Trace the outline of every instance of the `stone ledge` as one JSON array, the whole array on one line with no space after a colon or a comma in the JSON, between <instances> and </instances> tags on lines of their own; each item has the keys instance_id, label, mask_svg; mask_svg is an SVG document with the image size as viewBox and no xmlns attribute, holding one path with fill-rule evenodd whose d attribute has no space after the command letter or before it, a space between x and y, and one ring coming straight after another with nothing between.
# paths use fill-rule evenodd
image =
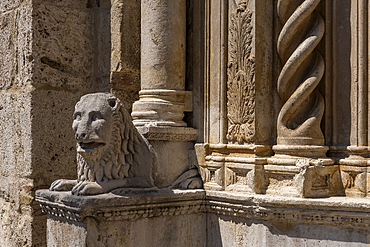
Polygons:
<instances>
[{"instance_id":1,"label":"stone ledge","mask_svg":"<svg viewBox=\"0 0 370 247\"><path fill-rule=\"evenodd\" d=\"M339 226L349 228L368 228L370 225L370 200L365 198L359 198L337 197L313 199L287 197L283 197L264 195L251 195L239 193L235 193L215 191L206 191L206 209L208 213L252 219L261 221L282 222L297 224L302 224Z\"/></svg>"},{"instance_id":2,"label":"stone ledge","mask_svg":"<svg viewBox=\"0 0 370 247\"><path fill-rule=\"evenodd\" d=\"M301 224L339 226L349 228L370 228L370 200L366 198L357 198L337 197L314 199L283 197L214 191L194 190L165 190L157 192L138 193L126 196L119 196L112 194L82 197L74 196L67 192L51 192L47 190L38 190L35 198L41 205L43 212L55 217L82 222L87 216L107 221L135 220L154 217L200 213L209 213L246 219L254 219L258 221L283 222L295 224Z\"/></svg>"},{"instance_id":3,"label":"stone ledge","mask_svg":"<svg viewBox=\"0 0 370 247\"><path fill-rule=\"evenodd\" d=\"M146 218L195 213L200 213L205 211L205 192L202 190L163 190L155 192L128 192L126 196L120 196L112 193L93 196L75 196L68 192L55 192L47 190L38 190L36 193L36 199L40 204L43 212L58 218L65 218L69 220L81 222L87 217L94 217L103 220L137 220L142 218Z\"/></svg>"}]
</instances>

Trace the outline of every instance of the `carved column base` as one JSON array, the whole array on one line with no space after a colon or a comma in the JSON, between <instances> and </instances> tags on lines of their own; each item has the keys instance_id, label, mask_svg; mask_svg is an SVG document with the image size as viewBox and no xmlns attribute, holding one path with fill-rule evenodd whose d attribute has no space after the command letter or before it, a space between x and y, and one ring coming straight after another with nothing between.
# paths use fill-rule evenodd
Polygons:
<instances>
[{"instance_id":1,"label":"carved column base","mask_svg":"<svg viewBox=\"0 0 370 247\"><path fill-rule=\"evenodd\" d=\"M329 165L333 164L333 160L326 158L326 152L328 151L328 147L324 146L310 145L276 145L272 147L275 154L273 158L270 159L269 163L277 165L296 165L296 160L299 158L307 158L318 159L322 165Z\"/></svg>"},{"instance_id":2,"label":"carved column base","mask_svg":"<svg viewBox=\"0 0 370 247\"><path fill-rule=\"evenodd\" d=\"M140 99L133 104L133 110L132 114L133 122L135 126L142 126L147 124L151 124L157 126L177 126L184 127L187 125L183 120L184 115L184 111L191 111L191 92L176 90L169 90L159 89L157 90L140 90L139 95Z\"/></svg>"},{"instance_id":3,"label":"carved column base","mask_svg":"<svg viewBox=\"0 0 370 247\"><path fill-rule=\"evenodd\" d=\"M222 144L197 144L195 148L197 152L198 161L202 178L204 183L204 187L206 190L231 191L238 192L263 194L266 190L268 181L265 172L264 167L267 162L267 158L271 153L271 147L260 145L244 145Z\"/></svg>"},{"instance_id":4,"label":"carved column base","mask_svg":"<svg viewBox=\"0 0 370 247\"><path fill-rule=\"evenodd\" d=\"M325 197L342 194L342 189L339 170L338 166L334 166L334 160L326 157L326 153L329 147L322 146L304 145L300 146L286 145L277 145L273 147L275 155L267 160L269 165L265 166L266 173L268 174L269 180L269 185L267 191L268 194L274 194L286 196L311 197Z\"/></svg>"},{"instance_id":5,"label":"carved column base","mask_svg":"<svg viewBox=\"0 0 370 247\"><path fill-rule=\"evenodd\" d=\"M154 126L150 125L138 126L137 129L150 143L153 147L157 158L157 164L154 168L155 185L159 188L163 188L167 187L176 188L184 181L189 178L185 173L192 169L195 169L195 162L190 158L194 148L194 142L197 137L197 130L189 127L166 127ZM177 180L183 175L183 181ZM191 174L189 174L190 178Z\"/></svg>"},{"instance_id":6,"label":"carved column base","mask_svg":"<svg viewBox=\"0 0 370 247\"><path fill-rule=\"evenodd\" d=\"M337 162L340 164L341 177L343 186L346 196L364 197L370 195L370 173L369 168L370 164L369 155L369 147L365 146L350 146L345 149L341 151L346 153L348 157L341 159Z\"/></svg>"}]
</instances>

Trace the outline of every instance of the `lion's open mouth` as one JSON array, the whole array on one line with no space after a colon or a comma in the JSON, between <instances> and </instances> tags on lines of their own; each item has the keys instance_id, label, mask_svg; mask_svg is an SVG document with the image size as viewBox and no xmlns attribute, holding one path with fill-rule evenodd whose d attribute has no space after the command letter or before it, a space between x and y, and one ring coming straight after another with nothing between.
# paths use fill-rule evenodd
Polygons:
<instances>
[{"instance_id":1,"label":"lion's open mouth","mask_svg":"<svg viewBox=\"0 0 370 247\"><path fill-rule=\"evenodd\" d=\"M100 147L104 146L106 144L99 142L79 142L79 148L82 149L77 151L79 151L88 152Z\"/></svg>"}]
</instances>

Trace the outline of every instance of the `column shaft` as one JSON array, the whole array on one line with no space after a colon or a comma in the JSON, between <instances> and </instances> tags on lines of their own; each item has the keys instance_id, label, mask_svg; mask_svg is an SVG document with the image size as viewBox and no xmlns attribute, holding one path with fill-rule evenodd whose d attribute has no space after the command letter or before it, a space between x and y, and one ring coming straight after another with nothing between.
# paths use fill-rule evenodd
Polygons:
<instances>
[{"instance_id":1,"label":"column shaft","mask_svg":"<svg viewBox=\"0 0 370 247\"><path fill-rule=\"evenodd\" d=\"M187 126L182 120L186 109L185 102L190 94L185 92L186 35L186 0L158 0L154 1L150 0L142 0L141 5L141 83L140 100L134 103L132 116L136 126L141 126L150 123L160 126Z\"/></svg>"}]
</instances>

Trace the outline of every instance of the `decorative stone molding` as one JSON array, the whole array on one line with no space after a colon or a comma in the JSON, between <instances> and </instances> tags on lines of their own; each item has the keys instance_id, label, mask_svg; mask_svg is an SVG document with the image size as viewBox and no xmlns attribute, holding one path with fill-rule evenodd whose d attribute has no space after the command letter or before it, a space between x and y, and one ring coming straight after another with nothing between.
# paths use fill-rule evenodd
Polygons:
<instances>
[{"instance_id":1,"label":"decorative stone molding","mask_svg":"<svg viewBox=\"0 0 370 247\"><path fill-rule=\"evenodd\" d=\"M133 123L137 126L143 126L147 124L151 125L150 124L158 126L181 127L185 127L187 124L183 120L184 116L184 112L192 112L192 103L191 92L177 90L155 89L152 90L141 90L139 93L140 100L135 102L133 106L134 110L131 115L133 119Z\"/></svg>"},{"instance_id":2,"label":"decorative stone molding","mask_svg":"<svg viewBox=\"0 0 370 247\"><path fill-rule=\"evenodd\" d=\"M237 218L250 219L274 223L275 222L281 222L297 224L321 225L346 227L352 229L367 229L370 225L370 218L369 213L370 203L367 199L335 197L327 199L306 199L283 197L279 197L256 195L251 196L226 192L207 191L206 200L207 200L206 209L207 213L213 213L218 215L229 216Z\"/></svg>"},{"instance_id":3,"label":"decorative stone molding","mask_svg":"<svg viewBox=\"0 0 370 247\"><path fill-rule=\"evenodd\" d=\"M206 145L197 144L196 147L197 156L201 174L204 184L204 188L208 190L212 190L241 191L247 193L265 193L268 183L264 167L267 163L267 158L271 153L271 147L260 145L246 145L224 144L204 144Z\"/></svg>"},{"instance_id":4,"label":"decorative stone molding","mask_svg":"<svg viewBox=\"0 0 370 247\"><path fill-rule=\"evenodd\" d=\"M72 208L64 207L58 204L48 203L44 203L40 201L40 205L42 213L58 218L63 218L72 221L81 222L83 221L83 217L81 215L78 211L78 210Z\"/></svg>"},{"instance_id":5,"label":"decorative stone molding","mask_svg":"<svg viewBox=\"0 0 370 247\"><path fill-rule=\"evenodd\" d=\"M100 222L111 221L109 222L130 221L158 217L193 214L215 214L219 216L227 216L242 219L252 219L258 221L275 223L280 222L295 224L338 226L353 229L365 229L370 227L370 203L367 199L335 197L326 199L309 199L263 195L247 195L243 193L191 190L185 192L179 191L172 193L151 193L139 194L135 193L122 197L111 194L104 196L95 196L85 199L65 193L52 192L45 190L39 190L35 198L41 205L43 212L60 221L68 220L78 222L84 222L87 217L96 219Z\"/></svg>"},{"instance_id":6,"label":"decorative stone molding","mask_svg":"<svg viewBox=\"0 0 370 247\"><path fill-rule=\"evenodd\" d=\"M65 192L52 192L45 190L39 190L36 199L41 205L42 212L59 219L66 219L71 221L82 222L88 217L92 217L101 221L119 221L126 220L133 221L147 218L169 216L191 214L200 214L205 212L204 191L167 191L144 193L133 190L126 190L126 196L117 196L113 194L107 194L103 196L93 196L82 199Z\"/></svg>"},{"instance_id":7,"label":"decorative stone molding","mask_svg":"<svg viewBox=\"0 0 370 247\"><path fill-rule=\"evenodd\" d=\"M231 15L229 31L229 55L227 91L227 100L228 120L229 124L227 136L228 141L232 142L236 142L240 144L247 143L253 143L255 136L255 65L254 58L251 53L253 36L252 13L247 6L249 1L239 3L237 7Z\"/></svg>"},{"instance_id":8,"label":"decorative stone molding","mask_svg":"<svg viewBox=\"0 0 370 247\"><path fill-rule=\"evenodd\" d=\"M198 131L196 129L183 127L169 128L164 128L156 126L146 125L144 126L138 126L137 128L138 130L146 139L154 141L175 141L179 142L186 141L195 141L198 135Z\"/></svg>"}]
</instances>

